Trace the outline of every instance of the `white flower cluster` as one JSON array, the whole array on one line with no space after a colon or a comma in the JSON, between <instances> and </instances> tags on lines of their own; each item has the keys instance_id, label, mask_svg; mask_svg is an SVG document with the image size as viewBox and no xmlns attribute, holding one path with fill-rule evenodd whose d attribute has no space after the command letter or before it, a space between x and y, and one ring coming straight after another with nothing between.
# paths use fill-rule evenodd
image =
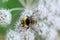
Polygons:
<instances>
[{"instance_id":1,"label":"white flower cluster","mask_svg":"<svg viewBox=\"0 0 60 40\"><path fill-rule=\"evenodd\" d=\"M33 11L32 11L30 7L28 6L26 6L30 4L30 3L26 5L25 4L22 5L25 7L25 8L20 17L18 23L17 21L16 28L15 27L14 32L13 30L8 32L6 38L6 40L35 40L35 37L34 32L31 31L31 28L27 29L21 26L20 23L21 25L21 20L26 16L31 16ZM18 0L22 3L23 3L23 0ZM12 34L13 36L14 37L11 36ZM27 1L28 1L29 0L27 0ZM27 7L28 7L28 8L27 9Z\"/></svg>"},{"instance_id":2,"label":"white flower cluster","mask_svg":"<svg viewBox=\"0 0 60 40\"><path fill-rule=\"evenodd\" d=\"M3 8L1 8L0 11L0 25L5 26L5 25L9 25L10 24L12 20L12 16L11 12L17 10L23 10L23 8L13 8L8 10Z\"/></svg>"},{"instance_id":3,"label":"white flower cluster","mask_svg":"<svg viewBox=\"0 0 60 40\"><path fill-rule=\"evenodd\" d=\"M37 10L39 11L36 14L39 14L37 17L39 16L40 19L40 22L38 18L38 24L39 26L37 26L37 27L35 26L35 27L32 26L33 29L38 32L39 35L41 35L42 37L45 38L45 40L58 40L56 38L58 34L58 32L57 31L60 30L60 25L59 25L60 24L60 11L59 10L60 10L60 7L57 7L60 6L60 4L58 6L59 0L57 1L56 0L40 0L39 4L38 4L38 9ZM45 2L45 3L44 3ZM36 28L35 28L36 27Z\"/></svg>"},{"instance_id":4,"label":"white flower cluster","mask_svg":"<svg viewBox=\"0 0 60 40\"><path fill-rule=\"evenodd\" d=\"M10 30L7 34L6 40L35 40L35 38L34 33L33 33L28 30L23 32L23 31L18 32L13 30Z\"/></svg>"},{"instance_id":5,"label":"white flower cluster","mask_svg":"<svg viewBox=\"0 0 60 40\"><path fill-rule=\"evenodd\" d=\"M0 25L4 25L12 23L11 22L12 17L11 16L11 12L8 10L0 9Z\"/></svg>"},{"instance_id":6,"label":"white flower cluster","mask_svg":"<svg viewBox=\"0 0 60 40\"><path fill-rule=\"evenodd\" d=\"M9 40L12 39L12 40L23 40L26 39L26 40L36 40L34 39L35 38L34 32L30 32L30 30L29 29L27 30L19 24L21 24L21 21L23 17L25 17L25 16L31 16L31 15L35 16L37 20L37 24L36 25L30 25L30 28L32 28L34 31L37 32L41 37L44 38L44 40L57 40L57 38L56 37L58 37L58 32L57 31L60 30L60 25L59 25L60 24L60 18L59 17L60 17L60 11L59 11L60 10L60 3L59 0L57 1L56 0L39 0L38 4L37 4L38 6L34 9L34 10L32 10L33 8L31 7L31 5L29 6L30 3L28 5L25 5L24 1L19 0L19 2L21 2L22 4L25 8L21 15L19 21L17 23L16 25L15 31L10 34L8 33L7 35L7 40L9 39ZM17 34L15 34L16 36L15 36L11 38L10 35L14 35L15 31L17 32ZM14 38L18 37L17 39ZM17 34L19 34L18 36ZM27 1L28 4L28 1ZM35 9L37 9L35 10ZM33 14L33 13L35 13ZM26 36L26 35L28 35ZM8 37L8 36L10 36ZM24 37L26 37L24 38ZM38 0L37 0L38 1ZM31 1L30 1L31 2ZM23 36L23 37L22 36ZM20 37L20 38L19 38ZM22 38L21 38L22 37ZM28 39L29 38L29 39Z\"/></svg>"}]
</instances>

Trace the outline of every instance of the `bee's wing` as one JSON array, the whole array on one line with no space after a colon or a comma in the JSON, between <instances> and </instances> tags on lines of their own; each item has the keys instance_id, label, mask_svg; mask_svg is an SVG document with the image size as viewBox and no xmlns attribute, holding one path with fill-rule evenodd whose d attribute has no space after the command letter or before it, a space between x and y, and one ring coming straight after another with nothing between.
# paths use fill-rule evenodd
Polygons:
<instances>
[{"instance_id":1,"label":"bee's wing","mask_svg":"<svg viewBox=\"0 0 60 40\"><path fill-rule=\"evenodd\" d=\"M40 33L41 33L39 25L35 24L34 25L30 24L30 26L33 30L39 34Z\"/></svg>"}]
</instances>

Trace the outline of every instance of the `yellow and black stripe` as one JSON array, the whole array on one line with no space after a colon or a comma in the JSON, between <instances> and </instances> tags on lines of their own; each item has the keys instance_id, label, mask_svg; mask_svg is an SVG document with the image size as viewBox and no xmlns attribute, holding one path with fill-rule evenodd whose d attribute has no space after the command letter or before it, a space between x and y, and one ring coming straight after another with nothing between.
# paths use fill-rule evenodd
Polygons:
<instances>
[{"instance_id":1,"label":"yellow and black stripe","mask_svg":"<svg viewBox=\"0 0 60 40\"><path fill-rule=\"evenodd\" d=\"M28 28L29 28L29 24L36 24L37 23L36 19L32 19L31 17L25 17L23 18L21 24L22 22L23 27Z\"/></svg>"}]
</instances>

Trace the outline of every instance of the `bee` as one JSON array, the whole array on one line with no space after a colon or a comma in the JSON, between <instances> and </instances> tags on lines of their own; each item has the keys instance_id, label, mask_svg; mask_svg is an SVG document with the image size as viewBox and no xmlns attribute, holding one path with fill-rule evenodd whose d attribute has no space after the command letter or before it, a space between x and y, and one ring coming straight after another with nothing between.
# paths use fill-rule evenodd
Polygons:
<instances>
[{"instance_id":1,"label":"bee","mask_svg":"<svg viewBox=\"0 0 60 40\"><path fill-rule=\"evenodd\" d=\"M30 24L33 24L31 25L36 24L37 24L37 21L35 17L33 16L29 16L31 17L27 16L23 18L21 22L21 23L23 26L24 27L28 29Z\"/></svg>"}]
</instances>

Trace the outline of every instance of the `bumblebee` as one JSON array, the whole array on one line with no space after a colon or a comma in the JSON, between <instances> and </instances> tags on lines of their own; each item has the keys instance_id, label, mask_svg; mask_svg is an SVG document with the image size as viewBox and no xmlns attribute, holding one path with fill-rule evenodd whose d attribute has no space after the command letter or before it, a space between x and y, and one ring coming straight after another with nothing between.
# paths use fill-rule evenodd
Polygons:
<instances>
[{"instance_id":1,"label":"bumblebee","mask_svg":"<svg viewBox=\"0 0 60 40\"><path fill-rule=\"evenodd\" d=\"M33 24L31 25L36 24L37 24L37 21L35 17L33 16L29 16L31 17L27 16L23 18L21 22L21 23L23 26L24 27L28 29L30 24Z\"/></svg>"}]
</instances>

